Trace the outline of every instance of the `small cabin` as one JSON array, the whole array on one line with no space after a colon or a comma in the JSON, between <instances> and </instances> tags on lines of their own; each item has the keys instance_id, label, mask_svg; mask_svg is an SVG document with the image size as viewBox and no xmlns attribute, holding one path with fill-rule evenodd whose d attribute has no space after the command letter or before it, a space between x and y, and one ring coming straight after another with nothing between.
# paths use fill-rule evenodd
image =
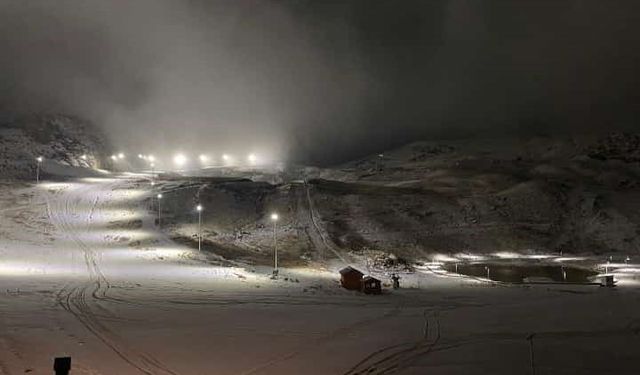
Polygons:
<instances>
[{"instance_id":1,"label":"small cabin","mask_svg":"<svg viewBox=\"0 0 640 375\"><path fill-rule=\"evenodd\" d=\"M612 287L614 287L616 283L616 282L613 275L606 275L602 277L601 282L601 286Z\"/></svg>"},{"instance_id":2,"label":"small cabin","mask_svg":"<svg viewBox=\"0 0 640 375\"><path fill-rule=\"evenodd\" d=\"M381 285L381 281L371 276L367 276L362 279L362 291L366 294L381 294L382 290Z\"/></svg>"},{"instance_id":3,"label":"small cabin","mask_svg":"<svg viewBox=\"0 0 640 375\"><path fill-rule=\"evenodd\" d=\"M363 273L352 267L348 266L340 270L341 279L340 280L342 287L349 290L361 290L362 286L362 281Z\"/></svg>"}]
</instances>

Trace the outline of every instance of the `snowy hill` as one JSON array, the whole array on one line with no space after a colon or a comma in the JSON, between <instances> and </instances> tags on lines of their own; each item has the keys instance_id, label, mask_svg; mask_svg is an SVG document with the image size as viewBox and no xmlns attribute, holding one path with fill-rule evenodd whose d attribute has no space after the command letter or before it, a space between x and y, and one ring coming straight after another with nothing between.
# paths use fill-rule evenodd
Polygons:
<instances>
[{"instance_id":1,"label":"snowy hill","mask_svg":"<svg viewBox=\"0 0 640 375\"><path fill-rule=\"evenodd\" d=\"M640 250L640 164L637 159L640 144L638 136L615 134L604 138L565 139L549 138L519 139L497 139L415 143L331 168L306 168L299 173L306 179L286 180L270 189L265 183L218 181L206 178L176 194L168 220L178 237L194 239L193 213L180 207L191 207L198 201L213 209L204 212L205 238L210 250L229 257L268 262L272 245L272 225L267 218L271 211L279 211L282 219L278 224L282 260L294 264L302 259L337 258L367 249L379 250L409 259L424 258L430 254L467 252L490 253L503 251L601 254L612 253L635 256Z\"/></svg>"},{"instance_id":2,"label":"snowy hill","mask_svg":"<svg viewBox=\"0 0 640 375\"><path fill-rule=\"evenodd\" d=\"M33 178L36 165L36 157L43 157L42 170L43 176L52 175L87 175L87 167L100 168L100 160L105 160L105 146L104 141L99 132L84 121L74 117L62 115L31 115L4 119L0 124L0 172L4 179L29 179Z\"/></svg>"},{"instance_id":3,"label":"snowy hill","mask_svg":"<svg viewBox=\"0 0 640 375\"><path fill-rule=\"evenodd\" d=\"M555 252L594 253L620 252L637 255L640 244L638 237L640 217L637 213L640 208L640 165L637 158L640 148L637 135L614 134L602 139L559 139L553 138L478 140L414 144L349 164L358 183L419 189L400 198L395 194L389 194L387 200L373 199L370 194L351 195L352 204L345 198L324 214L342 216L347 225L343 232L360 234L366 244L409 251L411 247L419 250L442 252L475 251L481 252L538 250ZM333 194L320 186L317 191L327 196ZM360 228L377 228L365 232Z\"/></svg>"}]
</instances>

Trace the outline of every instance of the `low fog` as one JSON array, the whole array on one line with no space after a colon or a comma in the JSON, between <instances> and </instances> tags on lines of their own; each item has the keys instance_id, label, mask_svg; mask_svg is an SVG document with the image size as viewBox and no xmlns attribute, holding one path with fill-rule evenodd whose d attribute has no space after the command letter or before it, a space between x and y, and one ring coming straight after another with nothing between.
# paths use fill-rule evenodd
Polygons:
<instances>
[{"instance_id":1,"label":"low fog","mask_svg":"<svg viewBox=\"0 0 640 375\"><path fill-rule=\"evenodd\" d=\"M335 163L418 139L470 137L505 134L538 135L637 129L638 113L640 50L640 3L633 1L610 3L602 1L385 1L167 0L70 1L0 0L0 111L5 113L54 112L82 116L102 127L118 149L143 152L257 153L274 159L317 164Z\"/></svg>"}]
</instances>

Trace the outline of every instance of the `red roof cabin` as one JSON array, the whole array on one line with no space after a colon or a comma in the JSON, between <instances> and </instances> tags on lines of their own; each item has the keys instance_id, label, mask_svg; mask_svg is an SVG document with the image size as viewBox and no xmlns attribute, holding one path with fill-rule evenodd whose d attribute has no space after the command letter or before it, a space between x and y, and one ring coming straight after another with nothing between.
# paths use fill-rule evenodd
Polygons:
<instances>
[{"instance_id":1,"label":"red roof cabin","mask_svg":"<svg viewBox=\"0 0 640 375\"><path fill-rule=\"evenodd\" d=\"M371 276L367 276L362 279L362 291L366 294L381 294L382 291L381 286L381 281Z\"/></svg>"},{"instance_id":2,"label":"red roof cabin","mask_svg":"<svg viewBox=\"0 0 640 375\"><path fill-rule=\"evenodd\" d=\"M352 267L348 266L340 270L341 279L340 280L342 287L349 290L362 290L362 281L363 273Z\"/></svg>"}]
</instances>

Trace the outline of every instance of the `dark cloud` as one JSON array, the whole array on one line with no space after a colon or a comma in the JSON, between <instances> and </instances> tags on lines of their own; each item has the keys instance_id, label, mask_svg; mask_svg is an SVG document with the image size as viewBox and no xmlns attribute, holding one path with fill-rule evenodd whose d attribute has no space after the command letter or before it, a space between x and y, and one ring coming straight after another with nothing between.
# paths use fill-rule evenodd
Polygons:
<instances>
[{"instance_id":1,"label":"dark cloud","mask_svg":"<svg viewBox=\"0 0 640 375\"><path fill-rule=\"evenodd\" d=\"M613 6L601 1L370 1L320 1L288 0L200 1L144 0L92 1L0 0L0 110L5 111L45 111L66 112L88 117L108 130L114 142L125 148L142 147L148 151L167 150L246 152L251 150L293 160L321 163L335 162L419 138L466 137L507 133L524 134L630 129L637 125L638 69L640 58L640 2L620 1Z\"/></svg>"}]
</instances>

